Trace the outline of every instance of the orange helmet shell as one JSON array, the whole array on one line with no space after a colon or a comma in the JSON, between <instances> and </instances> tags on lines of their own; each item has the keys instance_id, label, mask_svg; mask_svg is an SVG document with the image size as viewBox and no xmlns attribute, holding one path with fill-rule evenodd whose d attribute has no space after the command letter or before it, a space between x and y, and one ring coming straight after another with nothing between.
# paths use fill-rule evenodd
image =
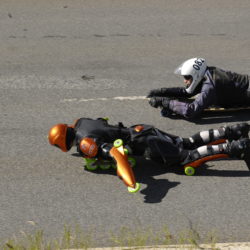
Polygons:
<instances>
[{"instance_id":1,"label":"orange helmet shell","mask_svg":"<svg viewBox=\"0 0 250 250\"><path fill-rule=\"evenodd\" d=\"M54 126L50 129L48 136L49 141L51 145L58 146L63 152L67 152L68 150L66 144L66 138L67 128L68 128L67 124L58 124Z\"/></svg>"},{"instance_id":2,"label":"orange helmet shell","mask_svg":"<svg viewBox=\"0 0 250 250\"><path fill-rule=\"evenodd\" d=\"M80 143L80 149L86 157L91 158L95 157L96 156L98 151L98 147L95 141L91 138L85 137L87 138L82 139Z\"/></svg>"}]
</instances>

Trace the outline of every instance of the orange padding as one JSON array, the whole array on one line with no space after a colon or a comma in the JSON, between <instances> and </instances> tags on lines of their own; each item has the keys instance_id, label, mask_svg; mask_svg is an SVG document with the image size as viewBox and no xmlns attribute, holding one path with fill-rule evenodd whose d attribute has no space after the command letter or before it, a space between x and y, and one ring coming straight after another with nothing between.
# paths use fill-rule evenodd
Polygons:
<instances>
[{"instance_id":1,"label":"orange padding","mask_svg":"<svg viewBox=\"0 0 250 250\"><path fill-rule=\"evenodd\" d=\"M226 143L226 139L221 139L214 141L206 145L217 145L222 143Z\"/></svg>"},{"instance_id":2,"label":"orange padding","mask_svg":"<svg viewBox=\"0 0 250 250\"><path fill-rule=\"evenodd\" d=\"M213 155L205 157L190 163L186 164L185 167L187 166L198 167L202 165L204 163L208 161L211 161L223 158L228 158L230 157L226 154L215 154L217 155Z\"/></svg>"},{"instance_id":3,"label":"orange padding","mask_svg":"<svg viewBox=\"0 0 250 250\"><path fill-rule=\"evenodd\" d=\"M135 188L136 184L136 183L133 171L132 170L128 161L128 158L126 154L123 153L125 152L121 152L118 150L123 148L118 148L112 147L111 151L110 149L110 154L115 160L117 164L117 174L123 181L125 185L130 187ZM121 151L123 151L122 149Z\"/></svg>"}]
</instances>

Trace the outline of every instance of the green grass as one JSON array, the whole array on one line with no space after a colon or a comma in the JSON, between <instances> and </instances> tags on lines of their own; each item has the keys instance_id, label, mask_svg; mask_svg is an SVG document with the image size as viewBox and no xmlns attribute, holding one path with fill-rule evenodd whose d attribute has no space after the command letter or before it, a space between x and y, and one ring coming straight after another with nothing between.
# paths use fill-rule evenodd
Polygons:
<instances>
[{"instance_id":1,"label":"green grass","mask_svg":"<svg viewBox=\"0 0 250 250\"><path fill-rule=\"evenodd\" d=\"M208 243L211 249L216 249L215 244L218 239L216 238L214 233L210 233L203 239L196 230L192 229L185 230L175 235L171 234L167 226L156 232L149 228L131 230L123 226L120 230L116 231L116 233L112 232L107 233L106 240L106 246L113 247L128 247L151 246L155 245L190 244L191 248L202 249L199 244L204 243ZM20 237L13 237L10 239L2 241L0 245L0 249L7 250L13 249L14 250L43 250L66 249L87 249L93 247L101 247L94 240L95 232L87 232L83 230L78 226L73 231L69 226L65 226L62 234L60 237L53 239L46 238L43 230L37 230L32 234L28 234L22 231Z\"/></svg>"}]
</instances>

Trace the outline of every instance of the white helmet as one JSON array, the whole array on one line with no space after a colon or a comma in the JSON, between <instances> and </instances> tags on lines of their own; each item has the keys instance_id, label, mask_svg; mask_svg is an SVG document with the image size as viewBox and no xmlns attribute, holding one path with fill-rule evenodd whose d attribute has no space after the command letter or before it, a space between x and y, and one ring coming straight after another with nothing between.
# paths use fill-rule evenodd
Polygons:
<instances>
[{"instance_id":1,"label":"white helmet","mask_svg":"<svg viewBox=\"0 0 250 250\"><path fill-rule=\"evenodd\" d=\"M204 76L205 73L207 68L207 64L205 59L201 58L193 58L184 62L178 67L176 69L174 73L179 75L186 76L192 76L192 81L190 85L186 88L187 93L192 94L197 86Z\"/></svg>"}]
</instances>

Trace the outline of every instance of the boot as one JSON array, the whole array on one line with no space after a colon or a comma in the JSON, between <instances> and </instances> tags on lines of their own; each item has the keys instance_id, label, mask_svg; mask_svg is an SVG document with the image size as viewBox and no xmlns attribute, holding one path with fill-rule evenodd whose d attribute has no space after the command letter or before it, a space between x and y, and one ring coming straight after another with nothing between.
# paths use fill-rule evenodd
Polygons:
<instances>
[{"instance_id":1,"label":"boot","mask_svg":"<svg viewBox=\"0 0 250 250\"><path fill-rule=\"evenodd\" d=\"M250 139L246 138L241 139L236 141L234 139L231 143L230 141L228 145L229 156L233 158L240 159L244 160L246 163L250 171Z\"/></svg>"},{"instance_id":2,"label":"boot","mask_svg":"<svg viewBox=\"0 0 250 250\"><path fill-rule=\"evenodd\" d=\"M235 124L231 126L227 126L223 128L225 128L225 135L226 137L229 141L236 140L243 138L249 138L248 132L249 134L250 125L247 123L241 123L239 124Z\"/></svg>"}]
</instances>

